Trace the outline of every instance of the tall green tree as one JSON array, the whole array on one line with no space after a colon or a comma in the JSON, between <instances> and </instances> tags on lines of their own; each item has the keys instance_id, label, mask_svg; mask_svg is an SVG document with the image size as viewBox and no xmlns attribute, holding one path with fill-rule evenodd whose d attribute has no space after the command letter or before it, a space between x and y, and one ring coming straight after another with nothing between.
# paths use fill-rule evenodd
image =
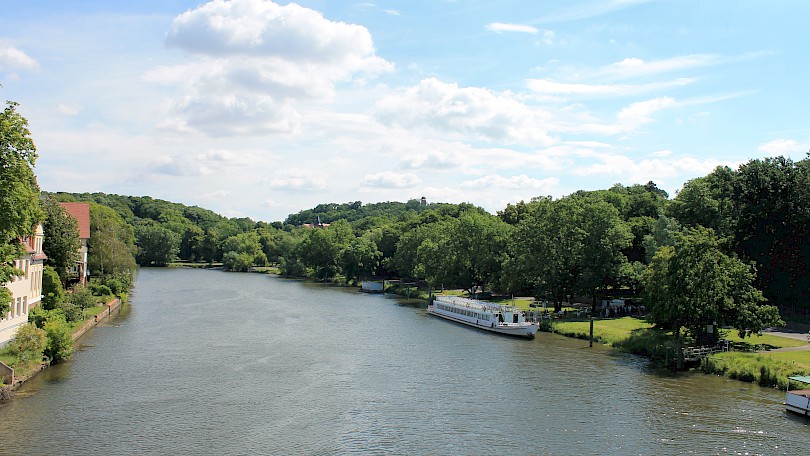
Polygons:
<instances>
[{"instance_id":1,"label":"tall green tree","mask_svg":"<svg viewBox=\"0 0 810 456\"><path fill-rule=\"evenodd\" d=\"M647 270L644 298L650 311L650 319L659 326L679 333L683 329L686 335L702 345L716 342L719 337L718 327L729 326L737 330L741 337L760 332L764 328L782 323L777 308L767 304L761 292L754 286L755 274L752 267L736 258L726 254L713 230L696 226L676 235L676 245L659 248Z\"/></svg>"},{"instance_id":2,"label":"tall green tree","mask_svg":"<svg viewBox=\"0 0 810 456\"><path fill-rule=\"evenodd\" d=\"M135 225L134 229L135 239L137 250L136 260L139 265L146 266L163 266L175 260L179 251L180 237L177 233L154 222L150 223L146 222Z\"/></svg>"},{"instance_id":3,"label":"tall green tree","mask_svg":"<svg viewBox=\"0 0 810 456\"><path fill-rule=\"evenodd\" d=\"M359 237L353 237L341 253L340 258L340 267L348 283L352 278L358 281L363 277L369 277L374 275L377 269L382 254L378 249L371 235L368 233Z\"/></svg>"},{"instance_id":4,"label":"tall green tree","mask_svg":"<svg viewBox=\"0 0 810 456\"><path fill-rule=\"evenodd\" d=\"M317 278L326 279L334 277L339 269L340 254L349 244L353 236L351 226L344 220L338 220L329 227L311 229L299 245L299 254L301 259L306 266L313 269Z\"/></svg>"},{"instance_id":5,"label":"tall green tree","mask_svg":"<svg viewBox=\"0 0 810 456\"><path fill-rule=\"evenodd\" d=\"M131 226L125 223L119 214L111 208L94 203L90 203L90 226L91 232L88 261L90 270L106 278L120 276L131 279L136 267L134 255L135 251L133 231Z\"/></svg>"},{"instance_id":6,"label":"tall green tree","mask_svg":"<svg viewBox=\"0 0 810 456\"><path fill-rule=\"evenodd\" d=\"M256 265L263 266L268 263L260 242L260 237L258 233L251 231L252 232L242 233L231 237L226 240L223 245L223 263L228 269L238 271L247 271L250 267Z\"/></svg>"},{"instance_id":7,"label":"tall green tree","mask_svg":"<svg viewBox=\"0 0 810 456\"><path fill-rule=\"evenodd\" d=\"M33 169L37 156L36 149L28 127L28 121L17 112L18 103L8 101L5 108L0 114L0 316L9 311L12 296L9 290L1 285L11 280L12 276L22 274L19 270L12 267L12 262L24 252L20 239L31 234L36 225L43 217L39 196L39 189Z\"/></svg>"},{"instance_id":8,"label":"tall green tree","mask_svg":"<svg viewBox=\"0 0 810 456\"><path fill-rule=\"evenodd\" d=\"M57 272L64 287L69 279L69 271L79 257L79 250L80 246L78 222L60 205L53 195L47 194L43 200L45 212L43 251L48 257L47 262Z\"/></svg>"}]
</instances>

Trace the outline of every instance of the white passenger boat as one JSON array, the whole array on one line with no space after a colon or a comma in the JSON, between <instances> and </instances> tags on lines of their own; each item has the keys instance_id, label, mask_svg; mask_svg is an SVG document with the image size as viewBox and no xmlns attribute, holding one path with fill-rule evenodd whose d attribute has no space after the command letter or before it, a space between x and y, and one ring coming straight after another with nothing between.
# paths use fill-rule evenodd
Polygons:
<instances>
[{"instance_id":1,"label":"white passenger boat","mask_svg":"<svg viewBox=\"0 0 810 456\"><path fill-rule=\"evenodd\" d=\"M805 388L791 391L788 383L785 406L787 411L801 415L806 417L810 417L810 389ZM810 376L792 376L788 379L804 384L808 387L810 387Z\"/></svg>"},{"instance_id":2,"label":"white passenger boat","mask_svg":"<svg viewBox=\"0 0 810 456\"><path fill-rule=\"evenodd\" d=\"M485 330L507 335L530 338L534 337L538 329L537 323L526 321L524 312L511 305L503 305L455 296L437 295L428 307L428 313L447 319Z\"/></svg>"}]
</instances>

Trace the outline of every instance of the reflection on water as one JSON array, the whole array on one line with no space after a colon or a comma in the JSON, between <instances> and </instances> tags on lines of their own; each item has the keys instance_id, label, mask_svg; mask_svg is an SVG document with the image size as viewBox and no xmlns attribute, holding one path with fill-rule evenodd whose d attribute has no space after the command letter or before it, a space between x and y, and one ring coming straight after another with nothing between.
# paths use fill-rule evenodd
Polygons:
<instances>
[{"instance_id":1,"label":"reflection on water","mask_svg":"<svg viewBox=\"0 0 810 456\"><path fill-rule=\"evenodd\" d=\"M781 392L705 375L656 375L640 357L613 354L602 347L587 348L587 342L540 333L535 340L512 339L474 330L427 315L422 302L359 293L353 290L251 274L234 274L217 271L144 269L141 273L131 303L119 317L89 333L73 360L46 371L18 392L17 399L0 406L2 452L39 454L475 454L807 454L810 431L806 422L785 416Z\"/></svg>"}]
</instances>

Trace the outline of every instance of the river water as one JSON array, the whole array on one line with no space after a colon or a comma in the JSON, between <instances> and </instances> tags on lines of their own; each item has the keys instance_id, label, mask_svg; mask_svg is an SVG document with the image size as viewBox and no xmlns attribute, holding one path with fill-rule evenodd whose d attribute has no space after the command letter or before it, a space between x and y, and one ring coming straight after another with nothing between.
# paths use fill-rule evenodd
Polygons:
<instances>
[{"instance_id":1,"label":"river water","mask_svg":"<svg viewBox=\"0 0 810 456\"><path fill-rule=\"evenodd\" d=\"M265 275L189 269L142 269L129 305L117 317L87 334L71 361L47 370L19 390L15 399L0 405L0 454L438 454L614 454L618 455L711 454L810 454L810 428L806 421L784 414L784 392L700 374L671 376L651 372L643 359L587 346L587 342L541 333L533 340L519 340L482 332L427 315L423 304L336 287L287 280Z\"/></svg>"}]
</instances>

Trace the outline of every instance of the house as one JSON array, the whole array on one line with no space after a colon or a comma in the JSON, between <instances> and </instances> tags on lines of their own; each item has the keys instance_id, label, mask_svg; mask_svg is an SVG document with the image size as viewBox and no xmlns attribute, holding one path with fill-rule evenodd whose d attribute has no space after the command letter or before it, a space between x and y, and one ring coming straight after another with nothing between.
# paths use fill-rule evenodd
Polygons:
<instances>
[{"instance_id":1,"label":"house","mask_svg":"<svg viewBox=\"0 0 810 456\"><path fill-rule=\"evenodd\" d=\"M11 309L0 320L0 346L4 345L14 337L19 327L27 323L29 310L38 305L42 297L42 286L43 264L46 257L42 250L43 244L43 228L40 223L36 228L33 236L27 236L20 241L26 246L26 254L14 262L14 267L23 271L23 275L15 277L11 281L3 285L12 292Z\"/></svg>"},{"instance_id":2,"label":"house","mask_svg":"<svg viewBox=\"0 0 810 456\"><path fill-rule=\"evenodd\" d=\"M78 281L81 285L85 286L89 275L88 266L88 248L90 237L90 203L63 202L60 205L65 209L67 213L77 221L79 232L80 247L79 251L80 255L70 272L73 278Z\"/></svg>"}]
</instances>

